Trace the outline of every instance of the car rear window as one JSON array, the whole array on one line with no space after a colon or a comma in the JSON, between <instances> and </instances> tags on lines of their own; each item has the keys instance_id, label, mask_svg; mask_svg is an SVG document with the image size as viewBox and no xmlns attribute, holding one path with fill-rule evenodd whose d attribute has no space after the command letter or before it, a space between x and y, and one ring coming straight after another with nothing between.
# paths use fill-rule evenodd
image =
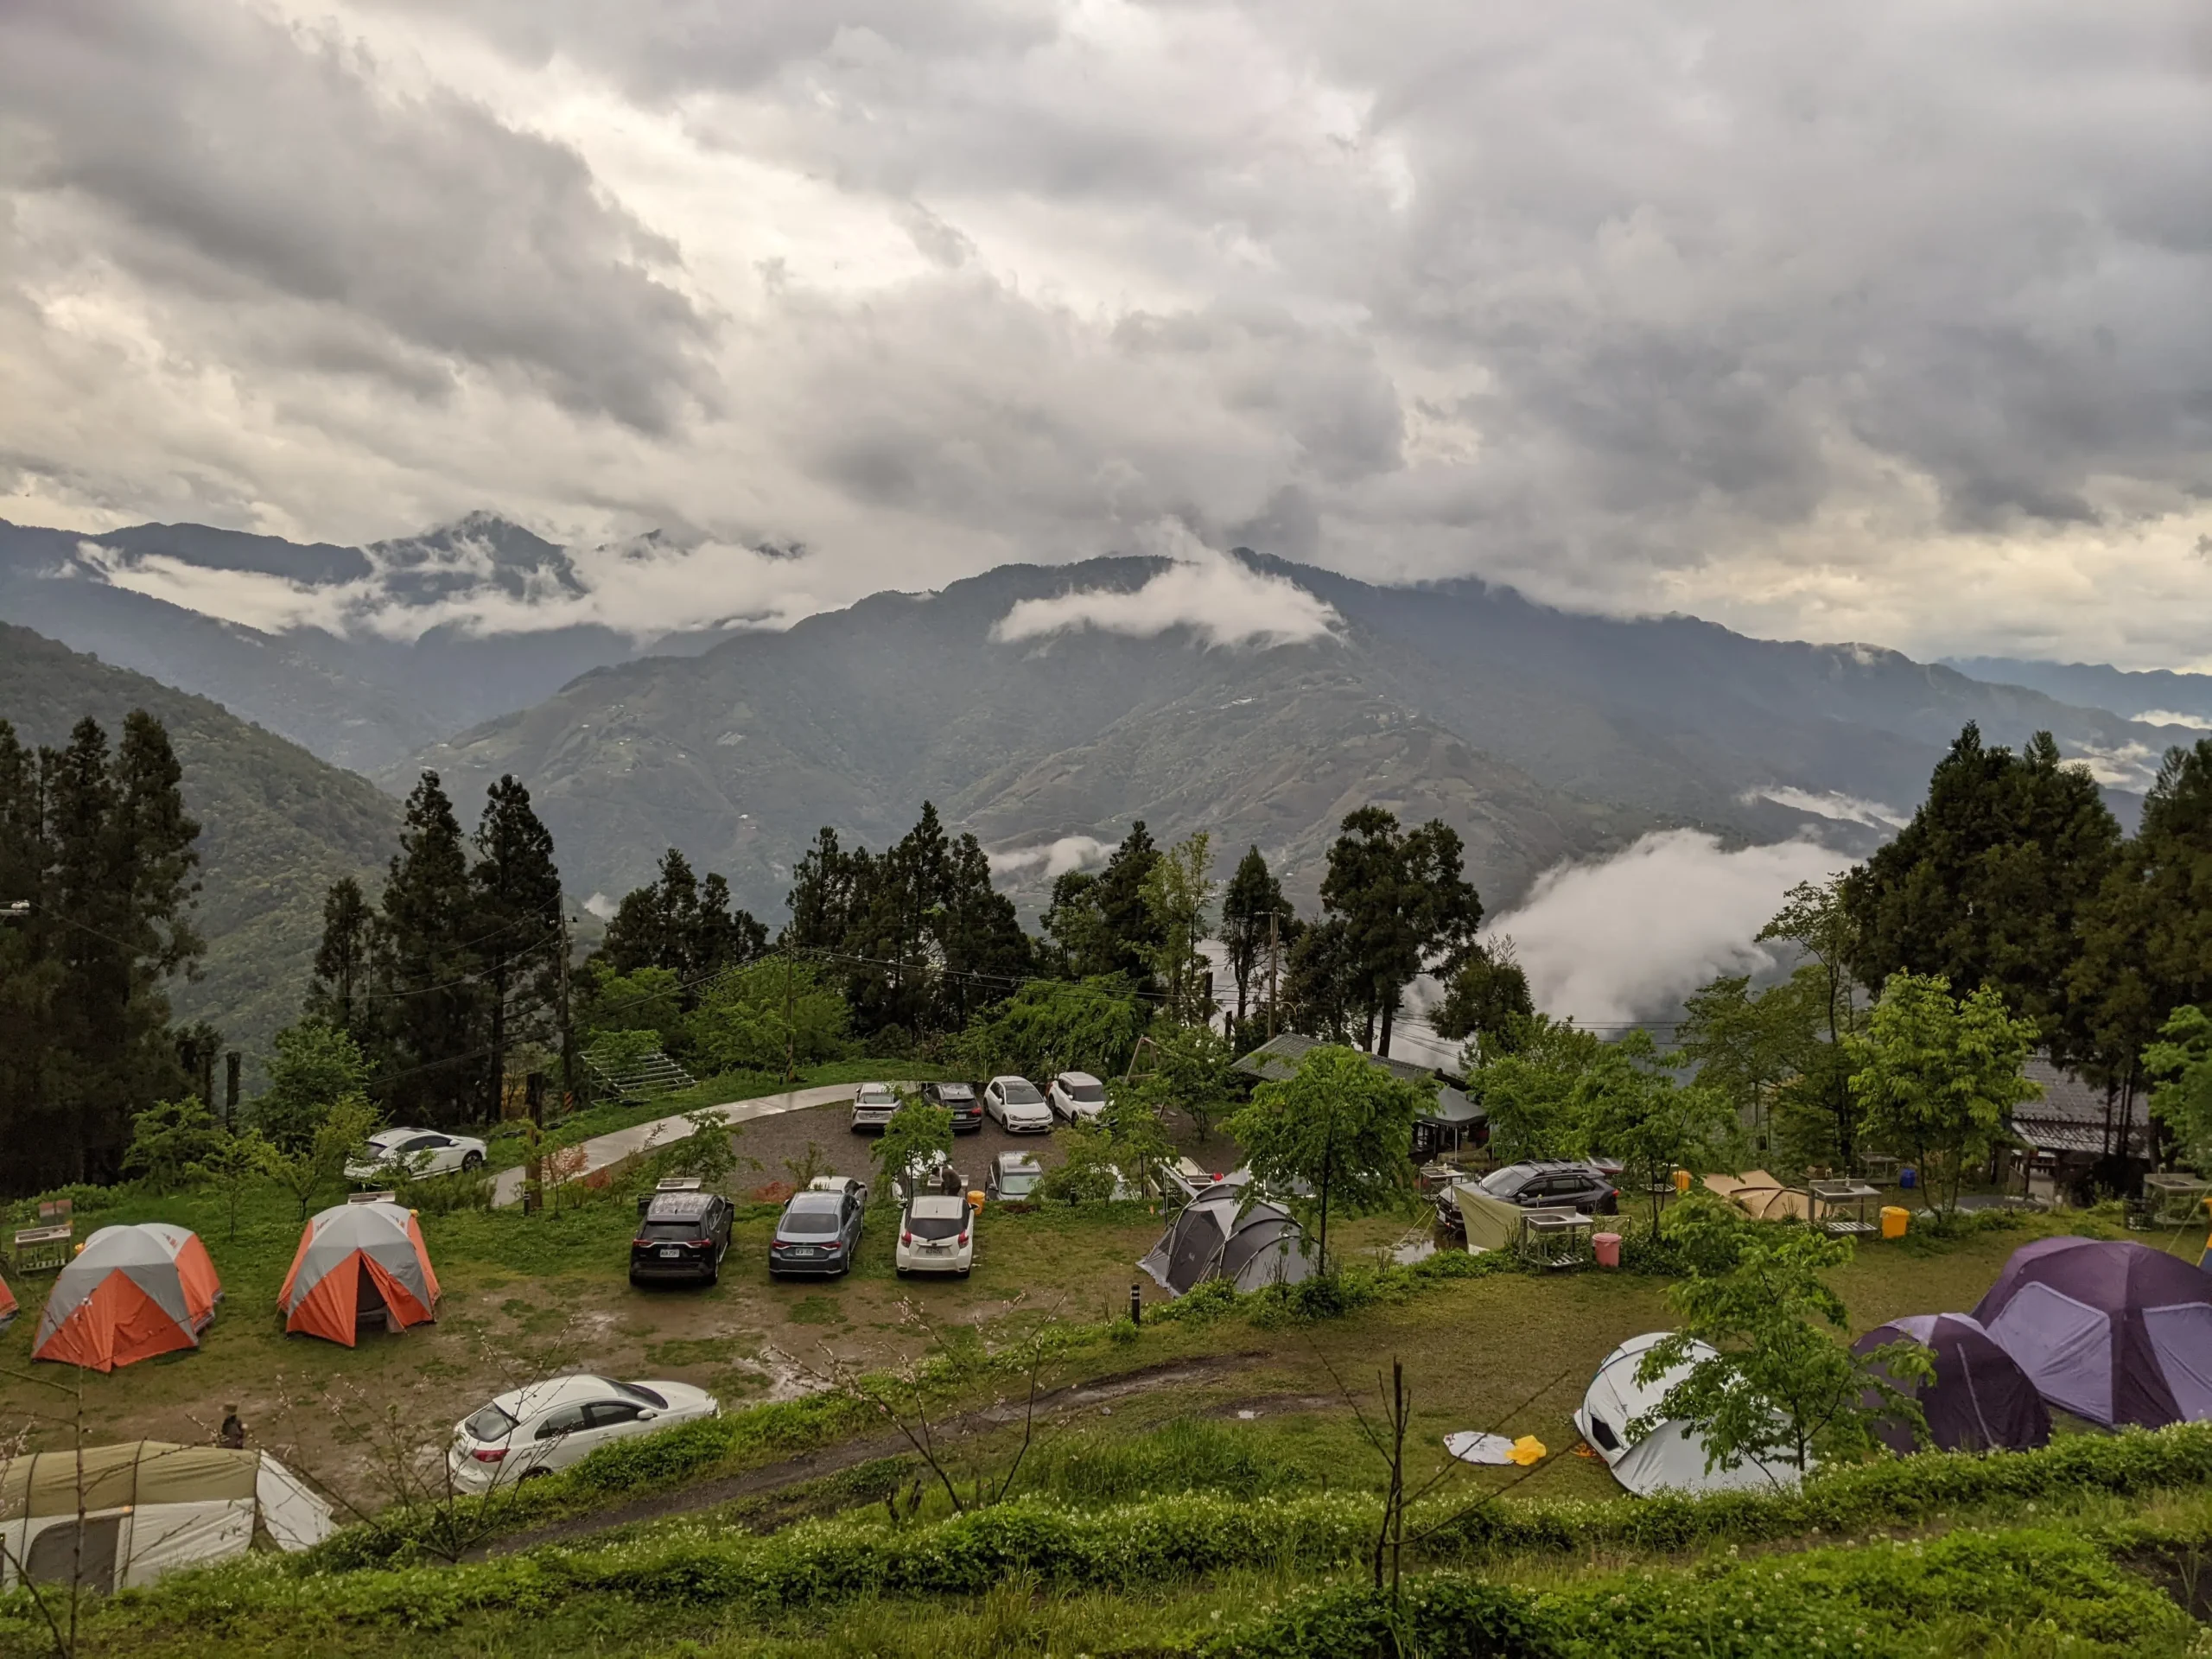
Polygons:
<instances>
[{"instance_id":1,"label":"car rear window","mask_svg":"<svg viewBox=\"0 0 2212 1659\"><path fill-rule=\"evenodd\" d=\"M1533 1172L1514 1166L1509 1166L1493 1172L1478 1183L1478 1190L1492 1198L1509 1198L1518 1193L1534 1177Z\"/></svg>"},{"instance_id":2,"label":"car rear window","mask_svg":"<svg viewBox=\"0 0 2212 1659\"><path fill-rule=\"evenodd\" d=\"M943 1084L936 1090L939 1099L946 1103L966 1103L974 1100L974 1090L967 1084Z\"/></svg>"},{"instance_id":3,"label":"car rear window","mask_svg":"<svg viewBox=\"0 0 2212 1659\"><path fill-rule=\"evenodd\" d=\"M838 1217L835 1211L789 1211L783 1218L779 1227L780 1232L796 1236L827 1236L837 1232Z\"/></svg>"},{"instance_id":4,"label":"car rear window","mask_svg":"<svg viewBox=\"0 0 2212 1659\"><path fill-rule=\"evenodd\" d=\"M1033 1086L1025 1082L1014 1082L1003 1085L1003 1098L1009 1103L1033 1104L1043 1103L1043 1097Z\"/></svg>"},{"instance_id":5,"label":"car rear window","mask_svg":"<svg viewBox=\"0 0 2212 1659\"><path fill-rule=\"evenodd\" d=\"M654 1409L664 1409L667 1404L666 1399L656 1391L633 1383L609 1382L608 1385L614 1393L626 1399Z\"/></svg>"},{"instance_id":6,"label":"car rear window","mask_svg":"<svg viewBox=\"0 0 2212 1659\"><path fill-rule=\"evenodd\" d=\"M703 1223L698 1220L652 1220L647 1222L642 1230L642 1236L649 1239L691 1240L702 1236Z\"/></svg>"},{"instance_id":7,"label":"car rear window","mask_svg":"<svg viewBox=\"0 0 2212 1659\"><path fill-rule=\"evenodd\" d=\"M906 1229L918 1238L935 1240L954 1236L963 1230L965 1224L965 1216L940 1217L909 1215Z\"/></svg>"},{"instance_id":8,"label":"car rear window","mask_svg":"<svg viewBox=\"0 0 2212 1659\"><path fill-rule=\"evenodd\" d=\"M516 1426L518 1421L497 1404L486 1406L467 1419L464 1426L467 1433L478 1442L493 1442L505 1439Z\"/></svg>"}]
</instances>

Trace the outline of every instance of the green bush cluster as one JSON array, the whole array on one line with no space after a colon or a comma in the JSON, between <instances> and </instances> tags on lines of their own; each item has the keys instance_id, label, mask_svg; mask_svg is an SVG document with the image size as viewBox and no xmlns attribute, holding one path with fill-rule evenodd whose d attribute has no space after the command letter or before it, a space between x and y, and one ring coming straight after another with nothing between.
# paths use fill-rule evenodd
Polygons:
<instances>
[{"instance_id":1,"label":"green bush cluster","mask_svg":"<svg viewBox=\"0 0 2212 1659\"><path fill-rule=\"evenodd\" d=\"M1400 1303L1440 1282L1522 1272L1521 1263L1502 1252L1475 1254L1459 1249L1442 1249L1414 1263L1349 1264L1332 1273L1288 1285L1271 1285L1242 1294L1226 1281L1208 1280L1147 1317L1171 1321L1209 1323L1233 1312L1243 1314L1265 1329L1344 1317L1376 1305Z\"/></svg>"}]
</instances>

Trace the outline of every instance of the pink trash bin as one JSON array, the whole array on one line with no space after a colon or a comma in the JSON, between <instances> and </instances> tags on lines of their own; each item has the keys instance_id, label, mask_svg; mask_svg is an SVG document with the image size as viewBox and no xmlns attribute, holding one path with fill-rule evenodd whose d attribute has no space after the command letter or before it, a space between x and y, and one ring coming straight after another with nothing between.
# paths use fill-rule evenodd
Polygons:
<instances>
[{"instance_id":1,"label":"pink trash bin","mask_svg":"<svg viewBox=\"0 0 2212 1659\"><path fill-rule=\"evenodd\" d=\"M1593 1235L1592 1243L1598 1265L1605 1268L1619 1268L1622 1236L1613 1232L1599 1232Z\"/></svg>"}]
</instances>

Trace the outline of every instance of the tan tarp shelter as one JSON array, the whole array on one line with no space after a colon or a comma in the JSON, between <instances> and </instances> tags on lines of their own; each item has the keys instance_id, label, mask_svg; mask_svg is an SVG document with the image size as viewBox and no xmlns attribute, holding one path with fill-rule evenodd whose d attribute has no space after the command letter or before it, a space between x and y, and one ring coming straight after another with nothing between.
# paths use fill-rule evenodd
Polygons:
<instances>
[{"instance_id":1,"label":"tan tarp shelter","mask_svg":"<svg viewBox=\"0 0 2212 1659\"><path fill-rule=\"evenodd\" d=\"M289 1332L304 1332L353 1347L362 1318L375 1319L394 1331L435 1320L441 1292L414 1212L387 1201L336 1205L316 1215L307 1225L278 1300Z\"/></svg>"},{"instance_id":2,"label":"tan tarp shelter","mask_svg":"<svg viewBox=\"0 0 2212 1659\"><path fill-rule=\"evenodd\" d=\"M67 1452L29 1453L0 1463L0 1589L14 1587L26 1571L32 1580L106 1590L144 1586L168 1571L226 1559L246 1552L258 1531L281 1550L302 1551L329 1535L334 1522L328 1505L274 1458L255 1451L144 1441Z\"/></svg>"},{"instance_id":3,"label":"tan tarp shelter","mask_svg":"<svg viewBox=\"0 0 2212 1659\"><path fill-rule=\"evenodd\" d=\"M1469 1253L1515 1249L1522 1242L1529 1211L1516 1205L1485 1195L1472 1181L1454 1184L1454 1199L1464 1223Z\"/></svg>"},{"instance_id":4,"label":"tan tarp shelter","mask_svg":"<svg viewBox=\"0 0 2212 1659\"><path fill-rule=\"evenodd\" d=\"M1706 1189L1737 1205L1755 1220L1810 1219L1808 1196L1803 1190L1786 1185L1764 1170L1750 1170L1738 1176L1708 1174L1702 1178Z\"/></svg>"},{"instance_id":5,"label":"tan tarp shelter","mask_svg":"<svg viewBox=\"0 0 2212 1659\"><path fill-rule=\"evenodd\" d=\"M106 1372L159 1354L197 1347L223 1294L213 1263L196 1234L168 1223L106 1226L92 1234L77 1256L63 1269L45 1305L32 1357Z\"/></svg>"}]
</instances>

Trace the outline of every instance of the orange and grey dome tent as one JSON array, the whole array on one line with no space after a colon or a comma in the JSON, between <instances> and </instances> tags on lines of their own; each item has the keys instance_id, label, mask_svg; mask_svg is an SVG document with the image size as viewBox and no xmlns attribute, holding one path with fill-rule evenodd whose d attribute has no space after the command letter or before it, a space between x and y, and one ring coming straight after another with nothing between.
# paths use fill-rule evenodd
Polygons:
<instances>
[{"instance_id":1,"label":"orange and grey dome tent","mask_svg":"<svg viewBox=\"0 0 2212 1659\"><path fill-rule=\"evenodd\" d=\"M18 1314L17 1302L3 1280L0 1280L0 1331L4 1331Z\"/></svg>"},{"instance_id":2,"label":"orange and grey dome tent","mask_svg":"<svg viewBox=\"0 0 2212 1659\"><path fill-rule=\"evenodd\" d=\"M105 1371L163 1353L196 1347L223 1294L213 1265L196 1233L170 1224L151 1223L101 1228L62 1271L43 1310L32 1357Z\"/></svg>"},{"instance_id":3,"label":"orange and grey dome tent","mask_svg":"<svg viewBox=\"0 0 2212 1659\"><path fill-rule=\"evenodd\" d=\"M278 1299L289 1332L305 1332L353 1347L361 1317L382 1318L394 1329L435 1320L441 1291L414 1214L393 1203L340 1204L316 1215L308 1223Z\"/></svg>"}]
</instances>

